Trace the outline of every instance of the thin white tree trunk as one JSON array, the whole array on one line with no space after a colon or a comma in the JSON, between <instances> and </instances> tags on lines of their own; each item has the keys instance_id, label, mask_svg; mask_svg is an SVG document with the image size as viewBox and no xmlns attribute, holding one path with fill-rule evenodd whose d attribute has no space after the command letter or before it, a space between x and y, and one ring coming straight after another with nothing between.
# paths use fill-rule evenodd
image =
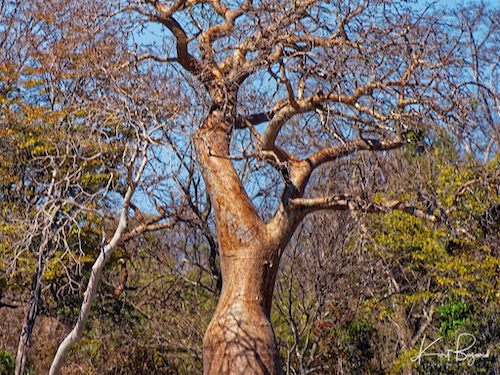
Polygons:
<instances>
[{"instance_id":1,"label":"thin white tree trunk","mask_svg":"<svg viewBox=\"0 0 500 375\"><path fill-rule=\"evenodd\" d=\"M84 329L86 325L93 301L95 297L102 271L109 258L122 238L128 222L128 215L130 202L147 163L146 149L143 149L141 164L134 179L131 178L131 173L132 165L129 166L129 185L123 201L118 225L110 242L101 248L101 251L92 268L90 278L84 296L78 319L74 327L59 346L50 368L49 375L58 375L62 367L65 358L71 347L81 339ZM133 157L131 165L136 158Z\"/></svg>"}]
</instances>

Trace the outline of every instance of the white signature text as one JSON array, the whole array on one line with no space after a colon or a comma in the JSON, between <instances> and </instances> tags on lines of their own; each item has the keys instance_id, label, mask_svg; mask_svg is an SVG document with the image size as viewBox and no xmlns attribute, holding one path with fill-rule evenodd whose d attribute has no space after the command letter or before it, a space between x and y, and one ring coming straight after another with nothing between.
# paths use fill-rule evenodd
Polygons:
<instances>
[{"instance_id":1,"label":"white signature text","mask_svg":"<svg viewBox=\"0 0 500 375\"><path fill-rule=\"evenodd\" d=\"M447 349L440 353L434 352L428 352L430 348L440 341L443 337L440 337L424 347L426 337L424 336L421 342L420 349L418 355L411 358L411 362L418 362L420 365L422 357L435 357L444 358L448 361L453 360L457 362L462 362L466 361L468 366L472 366L478 358L489 358L490 351L488 349L486 353L474 353L469 351L473 348L477 341L475 336L469 333L462 333L457 337L456 344L454 349Z\"/></svg>"}]
</instances>

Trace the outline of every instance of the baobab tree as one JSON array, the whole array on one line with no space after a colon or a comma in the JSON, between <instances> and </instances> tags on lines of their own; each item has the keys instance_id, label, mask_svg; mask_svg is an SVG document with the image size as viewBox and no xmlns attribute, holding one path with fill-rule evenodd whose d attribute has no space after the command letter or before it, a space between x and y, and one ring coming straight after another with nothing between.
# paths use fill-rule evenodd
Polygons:
<instances>
[{"instance_id":1,"label":"baobab tree","mask_svg":"<svg viewBox=\"0 0 500 375\"><path fill-rule=\"evenodd\" d=\"M234 2L185 0L132 3L128 8L161 25L169 32L170 49L150 57L180 67L191 75L204 91L209 103L205 117L192 136L199 164L216 218L223 285L218 306L204 337L204 374L280 374L281 368L278 349L269 319L274 285L281 257L296 227L307 214L323 209L374 212L398 210L435 222L440 220L439 216L419 208L418 202L405 202L388 198L377 203L357 191L339 191L332 195L321 195L314 188L313 173L339 160L360 152L385 152L403 147L418 135L452 127L455 121L461 122L462 99L468 95L463 84L467 79L465 56L473 51L480 62L476 48L470 48L473 38L462 38L460 23L434 9L413 7L405 3L386 1L312 1ZM272 167L281 180L279 202L269 220L263 219L254 205L235 166L241 159L250 159ZM490 19L485 37L490 37L498 26ZM238 151L237 145L245 135L248 142ZM476 17L479 23L483 9L479 6Z\"/></svg>"},{"instance_id":2,"label":"baobab tree","mask_svg":"<svg viewBox=\"0 0 500 375\"><path fill-rule=\"evenodd\" d=\"M434 222L442 220L437 212L426 210L424 203L391 197L375 198L361 189L338 186L338 190L327 193L317 187L319 173L356 154L367 152L390 152L429 135L453 134L460 143L462 132L450 132L457 126L466 127L467 99L487 76L478 76L471 80L466 57L474 53L476 65L491 64L479 51L490 48L498 31L498 9L486 17L485 7L470 8L483 40L475 44L473 28L461 22L456 14L450 16L432 7L424 8L404 2L382 0L322 1L295 1L277 0L266 2L205 0L145 1L123 2L117 11L140 16L138 22L150 22L159 26L163 37L159 43L134 43L135 62L152 61L180 77L198 98L185 106L186 122L177 119L180 132L194 127L191 137L214 214L223 283L218 306L204 337L204 374L281 374L279 353L270 320L273 292L281 257L293 233L305 216L319 210L382 212L397 210ZM273 214L259 212L250 194L259 184L270 180L278 182L274 191L261 194L259 199L270 200ZM254 183L243 183L241 166L243 162L259 171ZM482 91L481 102L486 107L491 106L494 87ZM488 149L491 156L498 151L498 143L493 139ZM198 124L188 124L189 119L201 119ZM491 122L498 128L497 113Z\"/></svg>"}]
</instances>

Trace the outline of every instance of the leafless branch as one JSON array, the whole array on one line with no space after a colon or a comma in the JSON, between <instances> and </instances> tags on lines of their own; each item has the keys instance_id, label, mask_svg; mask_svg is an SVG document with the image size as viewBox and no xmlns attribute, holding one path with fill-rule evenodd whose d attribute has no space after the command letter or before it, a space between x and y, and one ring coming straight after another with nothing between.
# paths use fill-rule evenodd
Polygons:
<instances>
[{"instance_id":1,"label":"leafless branch","mask_svg":"<svg viewBox=\"0 0 500 375\"><path fill-rule=\"evenodd\" d=\"M388 212L398 210L431 222L440 222L439 218L432 214L426 213L425 211L414 206L397 200L388 201L381 203L368 202L358 196L353 196L346 194L342 195L314 198L297 198L291 199L290 204L295 207L299 208L307 213L325 209L343 211L360 211L369 213Z\"/></svg>"}]
</instances>

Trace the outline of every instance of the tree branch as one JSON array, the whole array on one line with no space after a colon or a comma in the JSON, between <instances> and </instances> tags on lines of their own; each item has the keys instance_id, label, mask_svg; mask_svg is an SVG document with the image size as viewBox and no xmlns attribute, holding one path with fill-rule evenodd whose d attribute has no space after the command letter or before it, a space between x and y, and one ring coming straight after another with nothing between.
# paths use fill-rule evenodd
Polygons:
<instances>
[{"instance_id":1,"label":"tree branch","mask_svg":"<svg viewBox=\"0 0 500 375\"><path fill-rule=\"evenodd\" d=\"M441 222L438 217L414 206L397 200L393 200L380 203L369 202L364 200L358 196L347 195L339 195L315 198L296 198L290 200L290 204L308 213L325 209L341 211L361 211L370 213L387 212L399 210L424 220L435 222Z\"/></svg>"},{"instance_id":2,"label":"tree branch","mask_svg":"<svg viewBox=\"0 0 500 375\"><path fill-rule=\"evenodd\" d=\"M172 228L178 221L164 222L158 222L164 218L163 216L159 216L151 219L144 223L137 226L130 231L124 234L122 238L121 243L125 243L138 236L145 233L150 232L156 231L168 228ZM194 220L194 216L192 219ZM191 218L187 219L190 220Z\"/></svg>"},{"instance_id":3,"label":"tree branch","mask_svg":"<svg viewBox=\"0 0 500 375\"><path fill-rule=\"evenodd\" d=\"M181 66L194 75L198 76L202 71L199 61L188 52L188 47L189 39L185 31L179 23L173 18L173 14L180 8L188 2L183 0L177 2L169 8L164 7L161 3L156 0L146 0L146 2L152 5L157 11L157 15L147 14L147 16L152 20L160 23L167 27L172 33L176 39L177 51L177 60L181 65Z\"/></svg>"},{"instance_id":4,"label":"tree branch","mask_svg":"<svg viewBox=\"0 0 500 375\"><path fill-rule=\"evenodd\" d=\"M274 109L274 116L269 122L268 126L261 138L261 142L263 149L270 149L282 127L286 124L286 122L296 115L314 111L323 105L328 102L343 104L355 107L359 99L364 96L372 95L375 90L387 87L398 86L401 84L396 81L384 82L374 81L368 83L364 86L359 87L350 95L334 93L335 92L324 93L320 90L306 98L300 100L288 101Z\"/></svg>"},{"instance_id":5,"label":"tree branch","mask_svg":"<svg viewBox=\"0 0 500 375\"><path fill-rule=\"evenodd\" d=\"M383 151L396 149L401 147L405 144L405 140L401 135L397 135L392 139L388 140L370 139L366 139L360 138L344 144L318 151L305 160L310 164L313 169L324 163L332 161L349 155L355 152L364 150L375 151Z\"/></svg>"},{"instance_id":6,"label":"tree branch","mask_svg":"<svg viewBox=\"0 0 500 375\"><path fill-rule=\"evenodd\" d=\"M274 113L273 111L263 112L244 116L242 115L238 115L235 121L235 129L244 129L248 127L248 125L252 125L252 126L261 124L269 121L273 117Z\"/></svg>"},{"instance_id":7,"label":"tree branch","mask_svg":"<svg viewBox=\"0 0 500 375\"><path fill-rule=\"evenodd\" d=\"M236 20L243 15L248 5L246 3L243 7L233 11L221 6L219 1L213 1L213 6L225 19L225 23L221 25L216 25L212 26L202 33L199 39L200 48L203 59L208 61L216 66L213 54L212 42L217 39L226 34L233 29Z\"/></svg>"}]
</instances>

